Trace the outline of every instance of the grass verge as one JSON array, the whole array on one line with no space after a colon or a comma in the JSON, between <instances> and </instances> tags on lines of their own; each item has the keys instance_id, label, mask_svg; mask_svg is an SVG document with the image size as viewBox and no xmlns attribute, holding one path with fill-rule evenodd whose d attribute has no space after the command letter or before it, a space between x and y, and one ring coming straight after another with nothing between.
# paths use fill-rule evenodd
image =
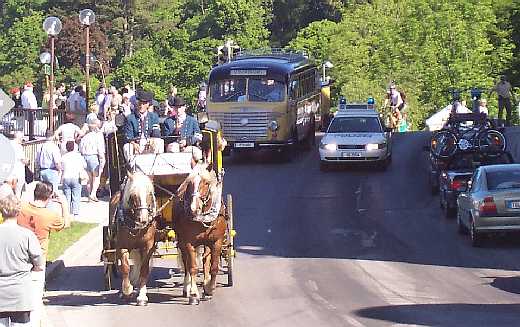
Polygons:
<instances>
[{"instance_id":1,"label":"grass verge","mask_svg":"<svg viewBox=\"0 0 520 327\"><path fill-rule=\"evenodd\" d=\"M53 261L63 254L65 250L71 246L75 242L97 225L97 224L77 222L72 222L70 228L64 229L59 232L51 232L50 239L47 261Z\"/></svg>"}]
</instances>

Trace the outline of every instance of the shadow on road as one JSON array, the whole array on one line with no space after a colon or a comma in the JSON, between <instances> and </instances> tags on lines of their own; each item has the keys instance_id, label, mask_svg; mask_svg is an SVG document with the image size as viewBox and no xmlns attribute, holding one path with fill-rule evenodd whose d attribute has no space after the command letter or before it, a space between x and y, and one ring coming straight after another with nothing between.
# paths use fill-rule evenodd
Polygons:
<instances>
[{"instance_id":1,"label":"shadow on road","mask_svg":"<svg viewBox=\"0 0 520 327\"><path fill-rule=\"evenodd\" d=\"M361 317L401 324L427 326L510 326L517 326L520 318L520 304L474 304L448 303L446 304L428 304L406 305L400 305L373 307L355 311L355 314Z\"/></svg>"},{"instance_id":2,"label":"shadow on road","mask_svg":"<svg viewBox=\"0 0 520 327\"><path fill-rule=\"evenodd\" d=\"M395 134L393 144L393 161L385 172L367 164L360 163L337 168L330 172L320 172L318 149L303 153L290 164L274 164L268 165L252 160L245 160L238 164L233 161L226 162L227 173L224 191L233 195L233 206L237 235L235 239L238 252L258 256L270 256L292 258L325 258L387 261L439 266L515 270L520 270L520 257L513 251L520 248L520 241L517 235L498 235L487 240L482 248L472 248L468 236L458 236L455 219L446 219L439 207L439 197L431 195L427 167L427 153L422 148L429 143L431 134L427 132ZM513 141L509 143L512 148L517 148Z\"/></svg>"}]
</instances>

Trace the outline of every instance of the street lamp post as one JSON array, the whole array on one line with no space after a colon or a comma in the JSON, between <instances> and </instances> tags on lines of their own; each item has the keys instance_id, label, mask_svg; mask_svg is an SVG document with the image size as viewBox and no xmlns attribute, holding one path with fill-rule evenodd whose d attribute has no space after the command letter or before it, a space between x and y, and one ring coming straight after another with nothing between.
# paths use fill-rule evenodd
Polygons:
<instances>
[{"instance_id":1,"label":"street lamp post","mask_svg":"<svg viewBox=\"0 0 520 327\"><path fill-rule=\"evenodd\" d=\"M42 52L39 57L40 61L43 66L43 68L45 76L45 86L49 91L50 89L49 77L50 73L51 55L49 52ZM28 111L29 134L29 139L32 140L34 139L34 127L35 119L34 110Z\"/></svg>"},{"instance_id":2,"label":"street lamp post","mask_svg":"<svg viewBox=\"0 0 520 327\"><path fill-rule=\"evenodd\" d=\"M43 23L43 28L47 35L49 36L50 40L51 53L50 54L50 81L49 86L50 90L49 109L49 129L54 132L54 71L55 65L54 38L58 35L62 28L62 24L59 18L52 16L45 19Z\"/></svg>"},{"instance_id":3,"label":"street lamp post","mask_svg":"<svg viewBox=\"0 0 520 327\"><path fill-rule=\"evenodd\" d=\"M85 26L86 36L86 43L85 66L86 88L86 101L87 109L89 106L90 79L89 75L90 71L90 25L95 22L95 16L94 12L90 9L84 9L80 11L79 16L80 23Z\"/></svg>"}]
</instances>

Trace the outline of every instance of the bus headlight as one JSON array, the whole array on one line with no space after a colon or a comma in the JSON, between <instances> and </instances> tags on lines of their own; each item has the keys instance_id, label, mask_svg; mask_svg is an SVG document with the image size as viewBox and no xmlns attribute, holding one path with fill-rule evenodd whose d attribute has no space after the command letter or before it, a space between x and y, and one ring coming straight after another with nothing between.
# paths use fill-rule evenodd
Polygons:
<instances>
[{"instance_id":1,"label":"bus headlight","mask_svg":"<svg viewBox=\"0 0 520 327\"><path fill-rule=\"evenodd\" d=\"M271 131L276 131L279 127L278 123L276 122L278 121L272 121L268 124L270 125L268 126Z\"/></svg>"},{"instance_id":2,"label":"bus headlight","mask_svg":"<svg viewBox=\"0 0 520 327\"><path fill-rule=\"evenodd\" d=\"M333 143L327 144L320 143L320 148L321 148L328 151L336 151L337 149L337 144Z\"/></svg>"}]
</instances>

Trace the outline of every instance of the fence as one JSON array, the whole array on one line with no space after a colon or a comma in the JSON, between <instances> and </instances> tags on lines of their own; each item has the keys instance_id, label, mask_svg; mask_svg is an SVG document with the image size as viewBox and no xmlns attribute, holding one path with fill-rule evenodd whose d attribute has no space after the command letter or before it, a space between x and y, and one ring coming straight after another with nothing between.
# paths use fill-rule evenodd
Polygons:
<instances>
[{"instance_id":1,"label":"fence","mask_svg":"<svg viewBox=\"0 0 520 327\"><path fill-rule=\"evenodd\" d=\"M44 139L40 140L35 140L24 142L22 145L24 150L25 156L25 157L29 162L28 168L34 173L36 172L35 168L36 156L39 149L41 148L42 144L46 142L46 141L47 140Z\"/></svg>"},{"instance_id":2,"label":"fence","mask_svg":"<svg viewBox=\"0 0 520 327\"><path fill-rule=\"evenodd\" d=\"M14 108L6 114L1 120L1 124L4 134L11 134L16 131L23 131L24 135L29 137L30 140L34 140L37 137L44 137L46 131L49 127L49 109L30 109ZM54 110L54 126L55 128L59 126L63 123L65 115L65 110Z\"/></svg>"}]
</instances>

